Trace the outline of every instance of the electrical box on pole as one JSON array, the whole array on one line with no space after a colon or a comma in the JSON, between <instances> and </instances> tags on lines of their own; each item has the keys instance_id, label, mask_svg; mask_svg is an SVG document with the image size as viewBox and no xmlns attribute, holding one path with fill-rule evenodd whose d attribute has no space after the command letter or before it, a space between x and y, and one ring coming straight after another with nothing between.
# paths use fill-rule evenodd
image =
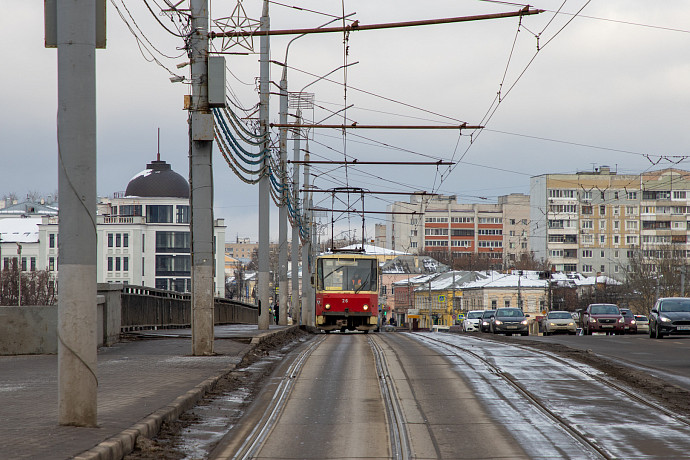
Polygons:
<instances>
[{"instance_id":1,"label":"electrical box on pole","mask_svg":"<svg viewBox=\"0 0 690 460\"><path fill-rule=\"evenodd\" d=\"M226 85L225 58L221 56L209 56L208 61L208 97L209 107L214 108L220 108L225 107L226 95Z\"/></svg>"}]
</instances>

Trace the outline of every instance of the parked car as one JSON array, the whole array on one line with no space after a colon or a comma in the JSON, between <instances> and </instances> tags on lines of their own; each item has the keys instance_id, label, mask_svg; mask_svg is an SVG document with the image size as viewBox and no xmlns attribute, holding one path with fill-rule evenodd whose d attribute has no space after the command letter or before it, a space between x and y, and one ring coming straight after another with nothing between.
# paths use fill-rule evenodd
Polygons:
<instances>
[{"instance_id":1,"label":"parked car","mask_svg":"<svg viewBox=\"0 0 690 460\"><path fill-rule=\"evenodd\" d=\"M582 327L585 335L589 335L595 332L603 332L607 334L624 334L625 320L616 304L590 304L582 313L581 317Z\"/></svg>"},{"instance_id":2,"label":"parked car","mask_svg":"<svg viewBox=\"0 0 690 460\"><path fill-rule=\"evenodd\" d=\"M496 310L484 310L480 322L480 332L490 332L491 325L491 321L495 314Z\"/></svg>"},{"instance_id":3,"label":"parked car","mask_svg":"<svg viewBox=\"0 0 690 460\"><path fill-rule=\"evenodd\" d=\"M577 330L577 326L570 312L566 311L550 311L542 321L542 326L543 334L546 336L557 333L567 333L571 335L575 335Z\"/></svg>"},{"instance_id":4,"label":"parked car","mask_svg":"<svg viewBox=\"0 0 690 460\"><path fill-rule=\"evenodd\" d=\"M658 299L651 311L649 319L649 337L661 339L664 335L677 334L690 334L690 298L662 298Z\"/></svg>"},{"instance_id":5,"label":"parked car","mask_svg":"<svg viewBox=\"0 0 690 460\"><path fill-rule=\"evenodd\" d=\"M525 336L529 335L529 330L528 321L526 316L520 308L498 308L495 312L494 316L490 323L491 330L494 334L503 333L507 335L511 335L514 333L518 333Z\"/></svg>"},{"instance_id":6,"label":"parked car","mask_svg":"<svg viewBox=\"0 0 690 460\"><path fill-rule=\"evenodd\" d=\"M647 316L641 315L635 315L635 319L637 324L637 332L640 333L648 333L649 331L649 320Z\"/></svg>"},{"instance_id":7,"label":"parked car","mask_svg":"<svg viewBox=\"0 0 690 460\"><path fill-rule=\"evenodd\" d=\"M634 315L630 309L624 308L620 308L620 311L624 318L625 323L624 328L624 333L628 333L635 334L637 333L637 323Z\"/></svg>"},{"instance_id":8,"label":"parked car","mask_svg":"<svg viewBox=\"0 0 690 460\"><path fill-rule=\"evenodd\" d=\"M478 331L479 329L480 323L484 310L473 310L468 312L462 324L463 326L463 331L469 332L470 331Z\"/></svg>"}]
</instances>

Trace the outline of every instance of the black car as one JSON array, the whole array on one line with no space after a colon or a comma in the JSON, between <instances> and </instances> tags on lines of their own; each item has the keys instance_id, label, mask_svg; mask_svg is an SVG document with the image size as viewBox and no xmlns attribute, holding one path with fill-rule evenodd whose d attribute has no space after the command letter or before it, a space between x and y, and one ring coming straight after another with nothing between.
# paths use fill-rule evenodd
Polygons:
<instances>
[{"instance_id":1,"label":"black car","mask_svg":"<svg viewBox=\"0 0 690 460\"><path fill-rule=\"evenodd\" d=\"M479 327L480 332L490 332L491 328L491 322L495 314L496 310L485 310L480 320Z\"/></svg>"},{"instance_id":2,"label":"black car","mask_svg":"<svg viewBox=\"0 0 690 460\"><path fill-rule=\"evenodd\" d=\"M521 309L515 308L498 308L495 313L492 321L491 322L491 330L494 334L503 333L507 335L511 335L514 333L525 336L529 335L529 326L526 317Z\"/></svg>"},{"instance_id":3,"label":"black car","mask_svg":"<svg viewBox=\"0 0 690 460\"><path fill-rule=\"evenodd\" d=\"M677 334L690 334L690 298L673 297L675 298L659 298L651 311L649 319L649 337L661 339L664 335Z\"/></svg>"}]
</instances>

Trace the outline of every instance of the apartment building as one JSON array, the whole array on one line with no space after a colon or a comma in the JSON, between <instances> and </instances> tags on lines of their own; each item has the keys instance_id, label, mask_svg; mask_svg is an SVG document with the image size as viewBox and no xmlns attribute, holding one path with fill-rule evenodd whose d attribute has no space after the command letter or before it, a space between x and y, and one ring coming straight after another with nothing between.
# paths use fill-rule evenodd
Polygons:
<instances>
[{"instance_id":1,"label":"apartment building","mask_svg":"<svg viewBox=\"0 0 690 460\"><path fill-rule=\"evenodd\" d=\"M531 179L530 245L537 257L546 259L556 271L579 271L586 275L604 274L622 281L631 258L635 250L641 250L644 257L650 258L659 257L671 247L675 257L686 257L688 253L688 218L690 214L690 172L671 168L639 175L620 175L605 165L592 171L573 174L556 174L536 176Z\"/></svg>"},{"instance_id":2,"label":"apartment building","mask_svg":"<svg viewBox=\"0 0 690 460\"><path fill-rule=\"evenodd\" d=\"M388 248L412 253L429 252L446 252L455 256L474 254L496 260L498 266L516 259L523 252L529 252L529 196L521 194L515 194L499 197L497 204L462 204L457 202L457 196L434 195L410 195L410 202L396 202L388 206L388 211L392 213L391 222L387 227L386 244Z\"/></svg>"}]
</instances>

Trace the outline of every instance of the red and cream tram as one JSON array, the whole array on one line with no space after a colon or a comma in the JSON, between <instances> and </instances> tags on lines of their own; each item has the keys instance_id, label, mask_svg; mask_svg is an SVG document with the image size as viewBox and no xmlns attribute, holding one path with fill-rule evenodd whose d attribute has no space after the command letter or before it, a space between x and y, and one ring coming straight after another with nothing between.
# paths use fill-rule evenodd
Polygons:
<instances>
[{"instance_id":1,"label":"red and cream tram","mask_svg":"<svg viewBox=\"0 0 690 460\"><path fill-rule=\"evenodd\" d=\"M350 252L336 252L317 256L316 263L315 290L316 294L315 311L315 326L327 332L334 330L357 330L367 332L378 328L378 294L379 272L378 259L374 256Z\"/></svg>"}]
</instances>

